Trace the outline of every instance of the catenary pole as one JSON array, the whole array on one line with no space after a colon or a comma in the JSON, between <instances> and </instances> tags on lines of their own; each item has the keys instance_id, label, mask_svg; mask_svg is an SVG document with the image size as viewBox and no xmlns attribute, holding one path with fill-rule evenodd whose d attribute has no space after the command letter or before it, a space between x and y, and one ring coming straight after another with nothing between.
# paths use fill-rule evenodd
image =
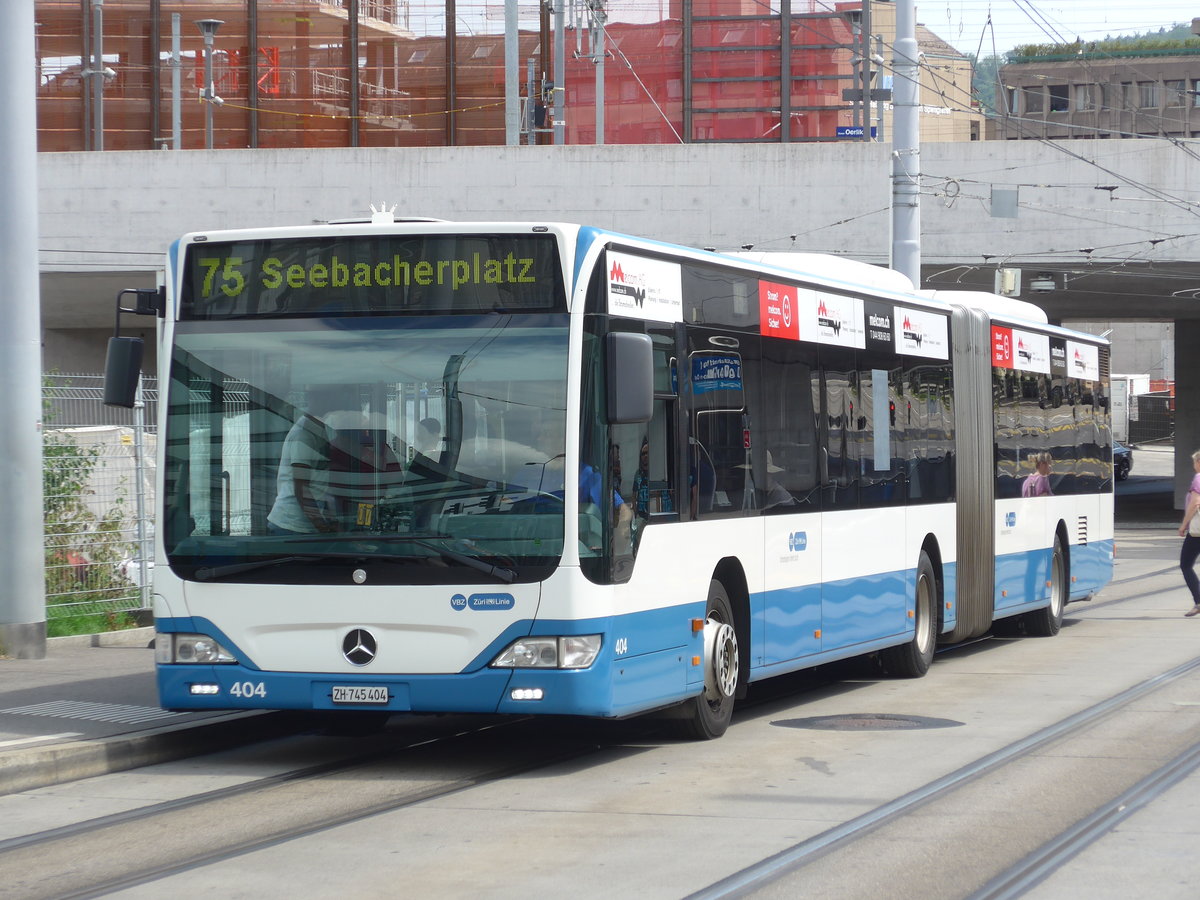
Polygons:
<instances>
[{"instance_id":1,"label":"catenary pole","mask_svg":"<svg viewBox=\"0 0 1200 900\"><path fill-rule=\"evenodd\" d=\"M182 150L181 85L181 72L182 68L181 47L181 14L173 13L171 17L172 30L171 53L169 63L171 69L172 87L172 150Z\"/></svg>"},{"instance_id":2,"label":"catenary pole","mask_svg":"<svg viewBox=\"0 0 1200 900\"><path fill-rule=\"evenodd\" d=\"M565 17L564 8L567 0L555 0L554 8L555 24L555 44L553 66L554 85L553 90L553 144L558 145L565 144Z\"/></svg>"},{"instance_id":3,"label":"catenary pole","mask_svg":"<svg viewBox=\"0 0 1200 900\"><path fill-rule=\"evenodd\" d=\"M40 314L37 233L36 89L34 60L34 4L30 2L0 2L0 122L0 195L5 197L6 214L0 218L0 271L6 273L0 291L0 313L5 325L0 331L0 457L0 567L0 655L21 658L45 658L46 651L45 578L43 523Z\"/></svg>"},{"instance_id":4,"label":"catenary pole","mask_svg":"<svg viewBox=\"0 0 1200 900\"><path fill-rule=\"evenodd\" d=\"M518 5L517 0L505 0L504 10L505 14L505 112L506 146L515 146L519 144L520 126L519 103L519 36Z\"/></svg>"},{"instance_id":5,"label":"catenary pole","mask_svg":"<svg viewBox=\"0 0 1200 900\"><path fill-rule=\"evenodd\" d=\"M892 227L891 268L907 275L916 287L921 287L920 218L920 185L918 48L915 36L915 0L896 0L896 36L893 61L894 81L894 106L892 162Z\"/></svg>"},{"instance_id":6,"label":"catenary pole","mask_svg":"<svg viewBox=\"0 0 1200 900\"><path fill-rule=\"evenodd\" d=\"M595 126L596 132L595 145L605 145L605 65L606 43L606 22L607 18L605 0L595 0L593 7L593 21L596 37L593 49L593 60L595 64Z\"/></svg>"},{"instance_id":7,"label":"catenary pole","mask_svg":"<svg viewBox=\"0 0 1200 900\"><path fill-rule=\"evenodd\" d=\"M91 7L93 15L92 50L92 61L87 73L91 80L90 85L92 93L93 113L93 150L104 151L104 110L103 103L105 78L104 74L105 66L103 56L103 0L91 0Z\"/></svg>"}]
</instances>

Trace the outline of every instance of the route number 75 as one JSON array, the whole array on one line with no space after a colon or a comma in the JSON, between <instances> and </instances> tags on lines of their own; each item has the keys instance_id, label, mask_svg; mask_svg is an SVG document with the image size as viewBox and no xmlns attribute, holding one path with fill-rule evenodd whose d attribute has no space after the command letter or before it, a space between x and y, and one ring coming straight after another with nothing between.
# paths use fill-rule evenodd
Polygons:
<instances>
[{"instance_id":1,"label":"route number 75","mask_svg":"<svg viewBox=\"0 0 1200 900\"><path fill-rule=\"evenodd\" d=\"M202 285L201 295L207 297L212 295L214 288L214 281L219 277L221 281L220 290L226 296L232 298L237 296L245 289L245 279L240 269L242 262L241 257L228 257L224 258L199 258L199 264L204 270L204 277Z\"/></svg>"}]
</instances>

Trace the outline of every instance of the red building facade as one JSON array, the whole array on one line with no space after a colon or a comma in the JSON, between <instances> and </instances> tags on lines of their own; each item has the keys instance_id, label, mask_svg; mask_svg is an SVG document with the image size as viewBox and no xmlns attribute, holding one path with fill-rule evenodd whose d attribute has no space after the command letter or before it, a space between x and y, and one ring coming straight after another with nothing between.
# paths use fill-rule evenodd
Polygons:
<instances>
[{"instance_id":1,"label":"red building facade","mask_svg":"<svg viewBox=\"0 0 1200 900\"><path fill-rule=\"evenodd\" d=\"M99 43L90 0L37 0L38 125L40 150L145 149L174 145L174 121L178 116L180 149L205 147L205 50L197 19L220 19L212 53L213 90L222 102L211 107L214 148L272 147L496 145L506 142L504 35L496 32L495 4L384 0L104 0ZM842 96L856 84L854 21L862 4L798 0L765 6L740 0L673 0L656 22L611 22L607 28L604 70L604 143L836 140L838 127L856 124L854 106ZM565 101L552 117L563 122L565 143L596 144L596 64L574 54L582 28L565 33L565 90L545 94ZM534 108L553 70L550 14L542 8L538 28L524 27L519 36L521 93L532 61ZM551 143L552 119L538 115L539 129L521 140ZM179 91L174 89L173 29L179 31Z\"/></svg>"}]
</instances>

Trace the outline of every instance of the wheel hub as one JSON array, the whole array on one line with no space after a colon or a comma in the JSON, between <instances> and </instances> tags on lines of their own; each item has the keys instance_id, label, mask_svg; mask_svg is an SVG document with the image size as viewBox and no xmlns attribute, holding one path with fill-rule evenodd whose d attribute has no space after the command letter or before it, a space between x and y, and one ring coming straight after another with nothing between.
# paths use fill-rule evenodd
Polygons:
<instances>
[{"instance_id":1,"label":"wheel hub","mask_svg":"<svg viewBox=\"0 0 1200 900\"><path fill-rule=\"evenodd\" d=\"M709 701L716 702L733 697L736 688L739 664L739 655L736 635L731 625L710 619L705 622L704 637L706 666L705 671L705 694Z\"/></svg>"}]
</instances>

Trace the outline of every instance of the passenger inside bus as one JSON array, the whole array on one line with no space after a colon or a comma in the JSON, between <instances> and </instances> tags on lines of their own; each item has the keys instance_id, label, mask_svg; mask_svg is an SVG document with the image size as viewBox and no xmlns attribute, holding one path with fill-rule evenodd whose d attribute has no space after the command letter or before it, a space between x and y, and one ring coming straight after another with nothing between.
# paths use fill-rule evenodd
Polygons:
<instances>
[{"instance_id":1,"label":"passenger inside bus","mask_svg":"<svg viewBox=\"0 0 1200 900\"><path fill-rule=\"evenodd\" d=\"M329 469L331 428L328 422L343 405L344 391L337 385L315 385L308 388L305 410L289 431L283 442L276 484L276 497L267 518L268 529L273 535L307 534L335 531L337 526L331 505L329 487Z\"/></svg>"},{"instance_id":2,"label":"passenger inside bus","mask_svg":"<svg viewBox=\"0 0 1200 900\"><path fill-rule=\"evenodd\" d=\"M440 421L433 417L425 417L418 422L416 438L412 448L412 456L408 465L408 480L434 480L443 476L441 468L442 430Z\"/></svg>"},{"instance_id":3,"label":"passenger inside bus","mask_svg":"<svg viewBox=\"0 0 1200 900\"><path fill-rule=\"evenodd\" d=\"M1047 496L1051 495L1050 475L1053 459L1051 453L1043 451L1029 455L1029 460L1035 467L1034 472L1027 476L1022 485L1022 497L1028 497Z\"/></svg>"},{"instance_id":4,"label":"passenger inside bus","mask_svg":"<svg viewBox=\"0 0 1200 900\"><path fill-rule=\"evenodd\" d=\"M528 471L521 474L521 485L536 496L514 504L514 508L526 504L532 509L545 512L547 497L563 498L565 482L562 428L555 421L544 421L535 429L534 448L545 458L525 464ZM581 514L588 514L590 505L592 514L599 517L604 506L604 479L602 473L591 464L581 461L577 482ZM628 543L632 511L619 492L611 487L609 493L615 526L615 535L618 545Z\"/></svg>"},{"instance_id":5,"label":"passenger inside bus","mask_svg":"<svg viewBox=\"0 0 1200 900\"><path fill-rule=\"evenodd\" d=\"M638 519L649 519L653 513L669 513L673 511L673 503L668 483L664 480L656 481L652 479L650 468L650 449L649 436L644 436L639 451L639 466L632 483L632 494L634 501L635 513Z\"/></svg>"}]
</instances>

